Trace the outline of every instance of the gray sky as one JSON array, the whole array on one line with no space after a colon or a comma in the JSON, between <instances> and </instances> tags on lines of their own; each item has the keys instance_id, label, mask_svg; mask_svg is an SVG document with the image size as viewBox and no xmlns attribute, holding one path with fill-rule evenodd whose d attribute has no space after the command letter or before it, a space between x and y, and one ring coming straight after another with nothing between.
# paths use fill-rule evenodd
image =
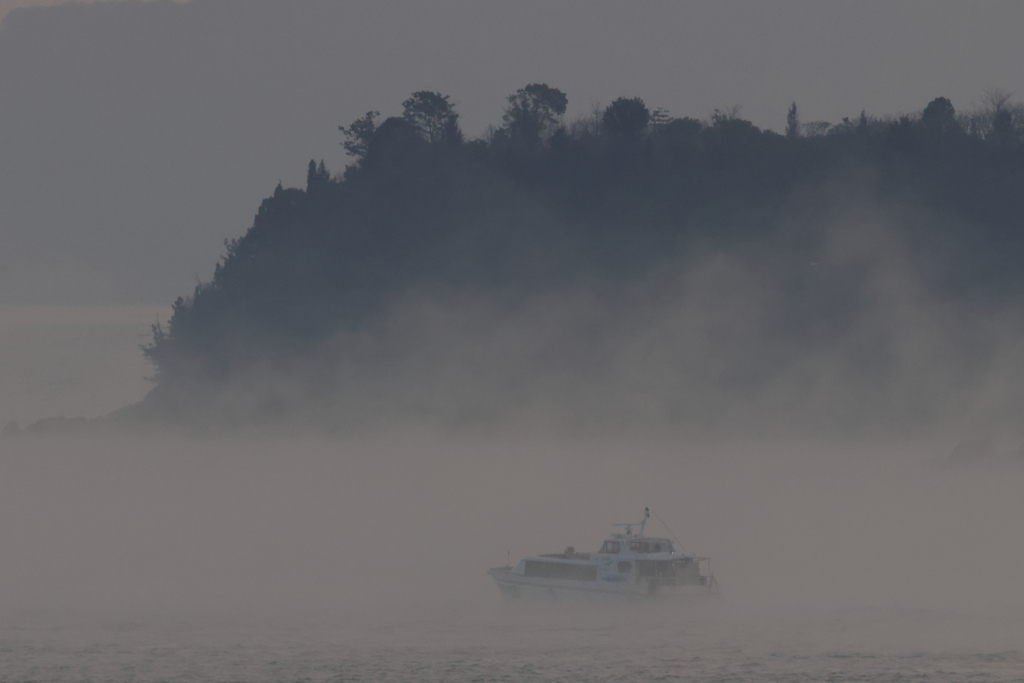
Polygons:
<instances>
[{"instance_id":1,"label":"gray sky","mask_svg":"<svg viewBox=\"0 0 1024 683\"><path fill-rule=\"evenodd\" d=\"M529 82L546 82L568 92L572 117L620 96L638 96L677 115L705 117L715 108L740 104L742 115L761 127L781 128L789 102L797 101L804 121L919 110L934 96L948 96L959 109L972 106L991 86L1022 93L1024 57L1015 47L1024 18L1022 3L889 2L585 2L372 2L201 0L179 3L102 2L19 9L8 14L0 32L0 227L5 247L0 254L0 303L101 304L166 304L210 275L225 238L240 236L275 183L302 184L308 159L322 157L335 172L345 166L338 129L372 107L393 115L411 90L434 89L454 97L470 137L499 122L504 96Z\"/></svg>"}]
</instances>

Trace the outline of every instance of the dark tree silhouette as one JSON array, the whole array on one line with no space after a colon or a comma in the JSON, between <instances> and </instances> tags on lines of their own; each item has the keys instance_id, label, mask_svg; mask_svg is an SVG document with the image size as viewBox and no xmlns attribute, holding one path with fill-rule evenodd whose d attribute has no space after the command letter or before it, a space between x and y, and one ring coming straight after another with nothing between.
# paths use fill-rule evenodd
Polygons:
<instances>
[{"instance_id":1,"label":"dark tree silhouette","mask_svg":"<svg viewBox=\"0 0 1024 683\"><path fill-rule=\"evenodd\" d=\"M544 84L530 84L519 90L515 94L508 96L503 121L511 139L522 146L534 147L552 131L561 116L565 113L568 102L567 96L561 91Z\"/></svg>"},{"instance_id":2,"label":"dark tree silhouette","mask_svg":"<svg viewBox=\"0 0 1024 683\"><path fill-rule=\"evenodd\" d=\"M434 92L426 91L413 92L411 97L403 102L403 117L418 130L426 141L432 144L437 143L458 144L462 142L462 134L458 126L458 116L449 101L449 96Z\"/></svg>"},{"instance_id":3,"label":"dark tree silhouette","mask_svg":"<svg viewBox=\"0 0 1024 683\"><path fill-rule=\"evenodd\" d=\"M793 140L800 137L800 122L797 107L795 102L793 102L787 113L785 135L787 139Z\"/></svg>"},{"instance_id":4,"label":"dark tree silhouette","mask_svg":"<svg viewBox=\"0 0 1024 683\"><path fill-rule=\"evenodd\" d=\"M992 140L997 146L1005 148L1016 146L1019 141L1019 134L1014 124L1012 113L1007 109L1003 108L995 112L992 122Z\"/></svg>"},{"instance_id":5,"label":"dark tree silhouette","mask_svg":"<svg viewBox=\"0 0 1024 683\"><path fill-rule=\"evenodd\" d=\"M421 131L406 119L401 117L389 117L376 130L368 142L364 159L364 164L368 167L374 166L381 167L389 166L402 162L410 153L427 143L421 136Z\"/></svg>"},{"instance_id":6,"label":"dark tree silhouette","mask_svg":"<svg viewBox=\"0 0 1024 683\"><path fill-rule=\"evenodd\" d=\"M330 173L327 169L323 160L320 161L319 166L311 159L308 166L307 175L307 184L306 189L307 193L312 194L321 192L328 186L331 181Z\"/></svg>"},{"instance_id":7,"label":"dark tree silhouette","mask_svg":"<svg viewBox=\"0 0 1024 683\"><path fill-rule=\"evenodd\" d=\"M645 137L651 120L651 114L642 99L638 97L632 98L619 98L606 108L602 116L602 127L612 139L622 142L639 140Z\"/></svg>"},{"instance_id":8,"label":"dark tree silhouette","mask_svg":"<svg viewBox=\"0 0 1024 683\"><path fill-rule=\"evenodd\" d=\"M339 130L344 134L345 139L342 143L348 155L360 159L366 154L368 145L376 129L374 120L381 114L377 111L368 111L363 117L353 122L349 127L339 126Z\"/></svg>"},{"instance_id":9,"label":"dark tree silhouette","mask_svg":"<svg viewBox=\"0 0 1024 683\"><path fill-rule=\"evenodd\" d=\"M956 112L951 102L946 97L940 97L931 101L922 112L921 123L926 130L935 135L944 135L960 131L960 126L956 119Z\"/></svg>"}]
</instances>

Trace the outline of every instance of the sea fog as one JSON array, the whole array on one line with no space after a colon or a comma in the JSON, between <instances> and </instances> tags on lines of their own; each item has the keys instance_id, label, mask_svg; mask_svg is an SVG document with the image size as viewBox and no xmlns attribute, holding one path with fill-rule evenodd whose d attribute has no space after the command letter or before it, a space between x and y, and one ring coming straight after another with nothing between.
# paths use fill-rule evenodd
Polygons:
<instances>
[{"instance_id":1,"label":"sea fog","mask_svg":"<svg viewBox=\"0 0 1024 683\"><path fill-rule=\"evenodd\" d=\"M1019 495L1024 469L1016 463L954 464L942 439L905 442L743 441L691 443L673 438L565 439L524 436L456 436L410 430L384 436L343 439L101 439L25 438L5 441L0 480L0 532L4 541L2 603L5 613L35 611L115 617L197 613L304 615L318 613L386 622L420 612L474 615L498 608L498 594L485 570L536 552L559 552L569 544L584 552L596 550L614 522L633 521L650 505L649 533L674 534L687 550L709 556L732 609L854 608L895 604L934 610L1018 609L1024 598L1018 579L1024 552L1018 542L1024 503Z\"/></svg>"},{"instance_id":2,"label":"sea fog","mask_svg":"<svg viewBox=\"0 0 1024 683\"><path fill-rule=\"evenodd\" d=\"M410 429L373 437L248 439L18 437L5 440L0 465L0 635L8 680L282 680L490 680L611 680L638 675L710 680L733 677L767 680L792 676L887 680L896 672L916 671L946 681L977 673L981 680L1014 680L1020 672L1023 593L1020 583L1023 467L1011 460L966 463L951 460L945 438L869 442L736 440L712 442L653 436L587 440L523 434L457 435ZM674 534L686 550L710 556L725 599L701 604L520 603L503 601L485 570L537 552L595 551L613 523L638 519L650 505L649 533Z\"/></svg>"}]
</instances>

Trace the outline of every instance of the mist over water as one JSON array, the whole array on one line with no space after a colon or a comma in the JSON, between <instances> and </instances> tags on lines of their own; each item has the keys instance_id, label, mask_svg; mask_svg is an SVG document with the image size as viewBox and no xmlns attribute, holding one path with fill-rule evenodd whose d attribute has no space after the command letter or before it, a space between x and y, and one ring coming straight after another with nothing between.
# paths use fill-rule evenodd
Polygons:
<instances>
[{"instance_id":1,"label":"mist over water","mask_svg":"<svg viewBox=\"0 0 1024 683\"><path fill-rule=\"evenodd\" d=\"M251 610L258 613L353 610L362 606L387 619L389 609L467 609L487 604L497 593L484 570L530 553L559 551L568 544L585 551L597 549L613 523L637 517L635 500L650 506L690 551L710 556L732 606L849 607L896 604L935 609L1018 604L1024 597L1017 580L1024 552L1014 541L1024 505L1017 493L1024 470L1014 464L967 468L947 465L942 442L860 443L734 441L711 444L669 438L580 440L460 437L413 431L373 439L239 441L95 441L29 440L6 447L3 462L3 537L14 552L5 553L3 599L6 608L64 608L110 614Z\"/></svg>"},{"instance_id":2,"label":"mist over water","mask_svg":"<svg viewBox=\"0 0 1024 683\"><path fill-rule=\"evenodd\" d=\"M879 441L749 440L690 441L675 435L594 439L449 433L400 428L386 435L354 438L202 439L7 439L0 465L0 609L5 616L0 641L22 668L11 669L14 681L49 671L55 680L126 680L127 674L173 678L189 671L214 679L278 680L282 677L445 680L506 676L530 680L607 679L634 674L756 677L855 671L873 680L909 666L957 681L957 672L982 671L992 680L1009 680L1021 661L1020 526L1024 469L1014 462L950 465L945 438ZM485 570L536 552L597 549L613 522L633 519L642 504L652 508L651 533L674 532L686 550L708 555L727 599L711 605L589 604L520 604L503 602ZM59 668L73 663L80 679Z\"/></svg>"},{"instance_id":3,"label":"mist over water","mask_svg":"<svg viewBox=\"0 0 1024 683\"><path fill-rule=\"evenodd\" d=\"M97 418L140 399L152 388L151 369L139 351L139 346L149 339L151 324L169 315L167 306L58 306L0 305L0 427L13 420L24 426L49 416Z\"/></svg>"}]
</instances>

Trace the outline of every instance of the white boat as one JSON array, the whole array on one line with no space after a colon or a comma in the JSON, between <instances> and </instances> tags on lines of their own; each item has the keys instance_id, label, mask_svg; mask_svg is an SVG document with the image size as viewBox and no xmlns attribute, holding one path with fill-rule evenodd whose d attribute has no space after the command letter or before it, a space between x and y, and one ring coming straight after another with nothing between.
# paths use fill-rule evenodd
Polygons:
<instances>
[{"instance_id":1,"label":"white boat","mask_svg":"<svg viewBox=\"0 0 1024 683\"><path fill-rule=\"evenodd\" d=\"M720 594L719 586L710 570L710 559L676 549L672 539L646 536L644 530L650 510L645 508L643 521L612 525L624 528L624 533L611 534L596 553L577 553L573 547L568 547L561 554L542 554L528 557L511 566L492 568L488 572L505 596L542 595L556 597L564 595L589 593L631 596L716 596ZM632 533L636 526L640 532Z\"/></svg>"}]
</instances>

